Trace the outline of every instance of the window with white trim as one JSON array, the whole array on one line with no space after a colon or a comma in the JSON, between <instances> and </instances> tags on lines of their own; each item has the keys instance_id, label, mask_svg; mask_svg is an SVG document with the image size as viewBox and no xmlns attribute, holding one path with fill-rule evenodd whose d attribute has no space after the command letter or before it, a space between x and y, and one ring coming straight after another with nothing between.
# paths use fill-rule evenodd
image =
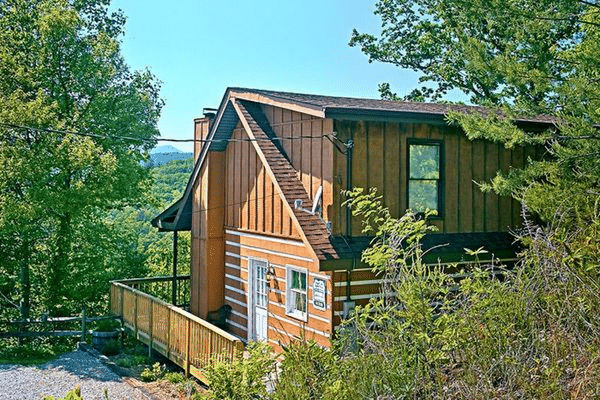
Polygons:
<instances>
[{"instance_id":1,"label":"window with white trim","mask_svg":"<svg viewBox=\"0 0 600 400\"><path fill-rule=\"evenodd\" d=\"M286 282L286 314L305 321L307 317L307 270L293 267L287 265Z\"/></svg>"}]
</instances>

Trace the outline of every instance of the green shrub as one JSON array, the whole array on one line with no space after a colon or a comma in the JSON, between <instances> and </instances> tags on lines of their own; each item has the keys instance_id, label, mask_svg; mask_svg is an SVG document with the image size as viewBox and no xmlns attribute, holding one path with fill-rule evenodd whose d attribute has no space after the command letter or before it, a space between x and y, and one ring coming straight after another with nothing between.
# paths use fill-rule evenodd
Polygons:
<instances>
[{"instance_id":1,"label":"green shrub","mask_svg":"<svg viewBox=\"0 0 600 400\"><path fill-rule=\"evenodd\" d=\"M112 332L116 330L121 327L121 325L119 321L115 319L107 319L99 321L98 321L94 330L100 332Z\"/></svg>"},{"instance_id":2,"label":"green shrub","mask_svg":"<svg viewBox=\"0 0 600 400\"><path fill-rule=\"evenodd\" d=\"M119 354L119 353L121 349L120 344L118 340L110 340L103 345L101 350L102 354L107 355L107 356Z\"/></svg>"},{"instance_id":3,"label":"green shrub","mask_svg":"<svg viewBox=\"0 0 600 400\"><path fill-rule=\"evenodd\" d=\"M46 396L42 399L45 400L83 400L81 396L81 391L79 386L76 386L74 389L68 392L67 393L64 398L61 398L57 399L53 396Z\"/></svg>"},{"instance_id":4,"label":"green shrub","mask_svg":"<svg viewBox=\"0 0 600 400\"><path fill-rule=\"evenodd\" d=\"M176 372L168 372L164 374L163 379L173 384L177 383L181 383L185 381L185 377L180 373Z\"/></svg>"},{"instance_id":5,"label":"green shrub","mask_svg":"<svg viewBox=\"0 0 600 400\"><path fill-rule=\"evenodd\" d=\"M116 365L125 368L130 368L135 366L144 365L146 364L148 360L146 356L138 355L130 356L132 355L127 355L120 358L119 358L114 361Z\"/></svg>"},{"instance_id":6,"label":"green shrub","mask_svg":"<svg viewBox=\"0 0 600 400\"><path fill-rule=\"evenodd\" d=\"M142 381L147 382L155 381L160 379L161 378L162 378L165 373L165 368L159 363L157 362L153 364L151 368L145 368L143 372L142 370L141 377Z\"/></svg>"},{"instance_id":7,"label":"green shrub","mask_svg":"<svg viewBox=\"0 0 600 400\"><path fill-rule=\"evenodd\" d=\"M205 368L204 372L209 384L210 389L204 396L211 399L226 399L247 400L259 398L268 398L265 380L274 370L275 366L275 358L270 346L261 342L251 342L247 348L248 356L243 356L240 351L234 359L223 361L216 360Z\"/></svg>"}]
</instances>

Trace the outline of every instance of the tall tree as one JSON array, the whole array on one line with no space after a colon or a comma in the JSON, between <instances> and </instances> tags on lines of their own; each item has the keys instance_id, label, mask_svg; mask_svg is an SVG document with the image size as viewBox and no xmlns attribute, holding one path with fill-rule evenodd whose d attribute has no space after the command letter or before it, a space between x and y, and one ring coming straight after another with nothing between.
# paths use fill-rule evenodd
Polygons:
<instances>
[{"instance_id":1,"label":"tall tree","mask_svg":"<svg viewBox=\"0 0 600 400\"><path fill-rule=\"evenodd\" d=\"M380 61L421 72L424 86L411 92L404 100L437 100L449 95L452 90L463 92L472 103L490 107L493 111L486 115L449 115L450 120L461 125L470 138L486 138L504 143L508 148L517 145L537 145L547 150L543 160L532 160L526 168L499 175L487 185L500 193L515 196L547 223L561 222L561 229L581 237L584 256L577 262L597 266L599 245L600 195L600 64L600 3L596 0L380 0L375 11L381 17L382 29L379 35L353 32L350 44L361 48L371 61ZM544 131L524 132L513 123L515 117L546 114L555 126ZM382 84L379 89L384 97L399 99L388 84Z\"/></svg>"},{"instance_id":2,"label":"tall tree","mask_svg":"<svg viewBox=\"0 0 600 400\"><path fill-rule=\"evenodd\" d=\"M142 192L148 173L140 164L153 144L151 139L158 135L157 122L163 103L159 96L160 84L149 71L131 71L121 56L120 45L125 19L121 12L109 12L109 0L8 0L0 2L0 132L0 234L4 242L13 244L0 247L5 259L15 261L4 267L15 276L21 276L19 285L14 285L19 292L22 317L28 316L31 287L35 282L37 293L43 293L43 304L38 305L57 314L68 292L67 281L72 271L86 267L78 264L85 246L81 246L81 228L100 210L107 210L138 199ZM66 132L83 132L98 135L94 137L71 134ZM123 140L114 136L124 136L142 139L138 141ZM100 228L89 240L99 240L102 232Z\"/></svg>"}]
</instances>

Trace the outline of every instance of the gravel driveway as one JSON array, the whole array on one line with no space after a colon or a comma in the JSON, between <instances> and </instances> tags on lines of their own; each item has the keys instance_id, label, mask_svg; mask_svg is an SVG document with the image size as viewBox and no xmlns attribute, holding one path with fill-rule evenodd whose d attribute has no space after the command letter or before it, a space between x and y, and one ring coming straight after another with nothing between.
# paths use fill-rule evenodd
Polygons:
<instances>
[{"instance_id":1,"label":"gravel driveway","mask_svg":"<svg viewBox=\"0 0 600 400\"><path fill-rule=\"evenodd\" d=\"M146 400L151 399L139 389L131 387L109 368L96 358L84 351L80 350L64 354L52 361L37 367L28 367L13 365L0 365L0 400L40 400L43 395L53 395L58 398L63 396L70 390L79 385L84 400L104 400L104 388L108 388L108 395L110 400L130 399L135 400Z\"/></svg>"}]
</instances>

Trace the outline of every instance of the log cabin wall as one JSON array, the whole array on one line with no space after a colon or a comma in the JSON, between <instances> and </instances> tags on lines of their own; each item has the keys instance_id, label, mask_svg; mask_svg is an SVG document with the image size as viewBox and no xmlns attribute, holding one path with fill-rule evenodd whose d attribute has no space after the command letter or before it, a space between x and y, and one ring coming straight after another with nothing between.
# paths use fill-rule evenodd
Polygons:
<instances>
[{"instance_id":1,"label":"log cabin wall","mask_svg":"<svg viewBox=\"0 0 600 400\"><path fill-rule=\"evenodd\" d=\"M433 223L443 233L507 231L510 227L520 226L520 204L510 198L482 192L476 182L490 181L498 170L508 171L511 166L522 168L528 157L535 157L535 149L516 148L512 150L505 149L502 145L480 140L470 141L459 129L443 125L403 122L336 121L334 128L341 140L353 139L354 143L352 162L352 187L376 187L394 217L400 217L407 208L407 142L410 138L440 140L443 144L443 212L440 218L434 219ZM347 187L346 155L334 152L333 227L334 234L346 234L346 209L341 207L343 199L339 192ZM352 235L361 235L361 219L352 217L350 230Z\"/></svg>"},{"instance_id":2,"label":"log cabin wall","mask_svg":"<svg viewBox=\"0 0 600 400\"><path fill-rule=\"evenodd\" d=\"M252 329L248 319L253 317L250 309L249 266L252 259L267 262L268 267L272 267L275 273L274 278L269 282L268 299L268 330L267 335L268 341L277 351L281 351L280 343L288 343L291 338L302 338L311 339L324 346L329 346L332 333L332 321L333 317L332 304L333 287L330 273L318 272L318 265L302 241L284 239L227 229L226 233L225 274L225 302L232 306L232 313L228 322L234 334L249 339L249 329ZM286 287L288 266L307 272L307 315L305 319L300 319L290 316L286 311ZM313 294L313 284L316 277L326 282L326 310L316 309L312 302Z\"/></svg>"},{"instance_id":3,"label":"log cabin wall","mask_svg":"<svg viewBox=\"0 0 600 400\"><path fill-rule=\"evenodd\" d=\"M319 186L323 186L323 195L322 199L323 209L323 219L327 221L331 219L331 207L333 203L333 167L334 147L330 139L325 137L333 133L333 120L320 118L298 112L263 104L263 111L275 133L282 140L282 144L288 158L293 167L297 172L310 199L313 200Z\"/></svg>"}]
</instances>

